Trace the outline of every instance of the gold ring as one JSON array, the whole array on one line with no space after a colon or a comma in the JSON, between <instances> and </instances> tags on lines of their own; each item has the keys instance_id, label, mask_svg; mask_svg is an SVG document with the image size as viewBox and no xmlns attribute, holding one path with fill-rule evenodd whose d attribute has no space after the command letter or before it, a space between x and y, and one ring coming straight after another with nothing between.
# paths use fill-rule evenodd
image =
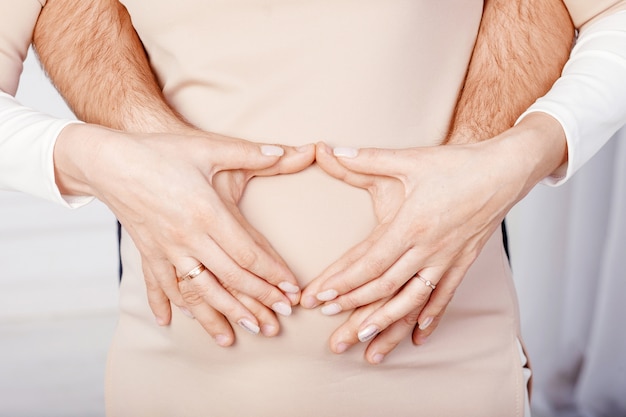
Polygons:
<instances>
[{"instance_id":1,"label":"gold ring","mask_svg":"<svg viewBox=\"0 0 626 417\"><path fill-rule=\"evenodd\" d=\"M430 289L435 290L436 286L437 285L433 284L430 280L427 280L420 275L419 273L418 273L414 275L413 278L417 278L423 282L426 286L432 288Z\"/></svg>"},{"instance_id":2,"label":"gold ring","mask_svg":"<svg viewBox=\"0 0 626 417\"><path fill-rule=\"evenodd\" d=\"M201 263L200 263L183 276L178 278L178 282L185 280L190 280L196 277L206 270L206 267Z\"/></svg>"}]
</instances>

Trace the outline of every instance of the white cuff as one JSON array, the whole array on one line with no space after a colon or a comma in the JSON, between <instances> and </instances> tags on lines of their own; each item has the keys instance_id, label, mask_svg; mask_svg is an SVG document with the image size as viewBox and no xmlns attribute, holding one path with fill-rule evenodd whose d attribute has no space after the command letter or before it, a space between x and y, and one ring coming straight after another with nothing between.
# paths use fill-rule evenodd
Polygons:
<instances>
[{"instance_id":1,"label":"white cuff","mask_svg":"<svg viewBox=\"0 0 626 417\"><path fill-rule=\"evenodd\" d=\"M63 120L32 110L21 105L12 96L0 91L0 189L19 191L52 201L69 208L75 208L86 204L91 201L94 197L61 196L55 181L53 153L56 140L61 131L69 124L81 122L73 120Z\"/></svg>"},{"instance_id":2,"label":"white cuff","mask_svg":"<svg viewBox=\"0 0 626 417\"><path fill-rule=\"evenodd\" d=\"M518 119L518 123L529 113L542 112L551 116L561 123L566 136L568 148L568 162L543 181L544 184L556 186L565 182L601 148L626 122L626 10L599 19L582 31L561 76L547 94L538 100Z\"/></svg>"}]
</instances>

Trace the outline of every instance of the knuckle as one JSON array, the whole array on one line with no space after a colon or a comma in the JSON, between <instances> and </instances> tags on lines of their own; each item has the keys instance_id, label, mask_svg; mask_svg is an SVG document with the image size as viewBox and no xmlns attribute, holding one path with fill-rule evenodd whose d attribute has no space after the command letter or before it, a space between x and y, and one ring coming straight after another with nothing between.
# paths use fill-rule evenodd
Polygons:
<instances>
[{"instance_id":1,"label":"knuckle","mask_svg":"<svg viewBox=\"0 0 626 417\"><path fill-rule=\"evenodd\" d=\"M380 276L386 269L385 260L378 256L369 256L365 261L365 267L368 273L376 276Z\"/></svg>"},{"instance_id":2,"label":"knuckle","mask_svg":"<svg viewBox=\"0 0 626 417\"><path fill-rule=\"evenodd\" d=\"M430 293L422 291L420 291L415 295L414 300L416 305L422 305L426 303L430 298Z\"/></svg>"},{"instance_id":3,"label":"knuckle","mask_svg":"<svg viewBox=\"0 0 626 417\"><path fill-rule=\"evenodd\" d=\"M402 323L411 328L415 327L415 326L418 322L419 311L416 310L408 314L401 319Z\"/></svg>"},{"instance_id":4,"label":"knuckle","mask_svg":"<svg viewBox=\"0 0 626 417\"><path fill-rule=\"evenodd\" d=\"M264 288L260 291L262 292L257 293L254 298L255 298L260 302L266 305L270 304L270 303L278 298L283 299L278 296L277 291L276 291L270 286L265 287L264 285Z\"/></svg>"},{"instance_id":5,"label":"knuckle","mask_svg":"<svg viewBox=\"0 0 626 417\"><path fill-rule=\"evenodd\" d=\"M196 289L189 285L181 289L181 293L183 300L186 304L190 306L194 306L202 304L204 300L200 292L200 289Z\"/></svg>"},{"instance_id":6,"label":"knuckle","mask_svg":"<svg viewBox=\"0 0 626 417\"><path fill-rule=\"evenodd\" d=\"M240 274L236 271L232 270L227 270L229 271L222 272L218 278L223 287L229 290L234 289L239 289L241 280Z\"/></svg>"},{"instance_id":7,"label":"knuckle","mask_svg":"<svg viewBox=\"0 0 626 417\"><path fill-rule=\"evenodd\" d=\"M397 321L397 318L395 317L389 312L383 309L380 313L378 318L378 322L382 324L381 332L384 328L385 328L389 326L391 324Z\"/></svg>"},{"instance_id":8,"label":"knuckle","mask_svg":"<svg viewBox=\"0 0 626 417\"><path fill-rule=\"evenodd\" d=\"M380 294L385 296L393 294L399 290L400 286L400 285L394 281L389 279L379 279L376 284L377 284L377 289L379 293Z\"/></svg>"},{"instance_id":9,"label":"knuckle","mask_svg":"<svg viewBox=\"0 0 626 417\"><path fill-rule=\"evenodd\" d=\"M253 250L249 249L245 249L239 251L235 256L236 261L239 265L245 269L250 270L255 266L258 261L258 254Z\"/></svg>"},{"instance_id":10,"label":"knuckle","mask_svg":"<svg viewBox=\"0 0 626 417\"><path fill-rule=\"evenodd\" d=\"M341 297L342 298L338 301L344 310L351 310L356 308L362 305L363 304L354 294L350 293L348 293Z\"/></svg>"}]
</instances>

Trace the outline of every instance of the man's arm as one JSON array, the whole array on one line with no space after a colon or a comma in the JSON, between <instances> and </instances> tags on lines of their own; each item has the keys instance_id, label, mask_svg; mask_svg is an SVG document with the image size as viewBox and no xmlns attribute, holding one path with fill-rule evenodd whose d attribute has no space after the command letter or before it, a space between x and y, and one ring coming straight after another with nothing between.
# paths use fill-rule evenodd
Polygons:
<instances>
[{"instance_id":1,"label":"man's arm","mask_svg":"<svg viewBox=\"0 0 626 417\"><path fill-rule=\"evenodd\" d=\"M569 55L574 39L574 28L567 9L561 0L486 0L481 24L466 78L455 112L447 142L451 144L473 143L491 138L512 126L520 115L538 98L544 95L558 78Z\"/></svg>"},{"instance_id":2,"label":"man's arm","mask_svg":"<svg viewBox=\"0 0 626 417\"><path fill-rule=\"evenodd\" d=\"M132 25L131 19L123 5L118 0L79 1L49 0L41 13L34 32L34 45L44 68L79 119L92 123L127 131L147 132L185 130L187 125L178 114L167 105L150 66L141 42Z\"/></svg>"},{"instance_id":3,"label":"man's arm","mask_svg":"<svg viewBox=\"0 0 626 417\"><path fill-rule=\"evenodd\" d=\"M286 264L262 237L241 216L234 198L241 195L248 180L255 175L276 175L296 172L310 165L314 157L313 146L298 153L293 147L260 144L199 131L181 119L166 103L126 10L117 0L92 0L85 2L70 0L48 0L38 21L34 36L37 50L44 67L70 106L81 119L126 131L146 133L151 135L125 135L91 125L65 129L53 150L58 187L70 193L76 190L98 197L113 211L141 253L143 270L147 284L149 301L159 323L167 324L170 319L169 301L188 309L221 346L232 345L234 335L224 317L216 317L217 311L248 330L263 330L266 336L274 336L280 327L276 318L266 307L280 314L290 315L292 305L298 301L300 291L295 277ZM177 284L176 275L183 276L201 263L207 268L196 278ZM222 171L223 175L233 179L231 189L225 191L214 185L213 177ZM236 299L241 293L252 300L249 308ZM160 136L151 132L167 132Z\"/></svg>"},{"instance_id":4,"label":"man's arm","mask_svg":"<svg viewBox=\"0 0 626 417\"><path fill-rule=\"evenodd\" d=\"M387 194L373 197L383 207L403 207L395 215L394 222L403 226L385 225L384 231L370 236L371 247L358 261L342 259L336 262L344 269L339 273L332 267L334 282L325 282L326 276L320 277L303 292L303 303L312 308L320 303L307 304L318 294L334 288L340 297L328 302L337 304L343 309L358 307L392 294L382 292L380 288L404 288L402 296L398 294L386 305L361 322L362 318L349 321L331 336L331 349L338 353L359 341L358 334L370 326L383 331L367 348L366 359L377 364L412 330L414 343L421 344L432 333L465 273L512 205L524 196L532 186L555 170L565 159L566 147L562 129L557 121L545 115L528 118L514 130L502 135L532 102L546 92L558 77L570 51L574 36L571 20L561 0L487 0L463 91L460 95L447 143L467 146L444 146L399 150L361 149L355 158L341 157L334 160L318 150L318 165L342 179L361 178L352 185L367 184L369 190L388 192L387 180L404 168L397 183L413 184L414 190L403 189L393 205L394 197ZM431 298L431 288L416 280L410 280L410 274L386 274L398 259L408 262L407 246L419 266L416 271L438 286ZM374 293L361 292L356 296L349 293L347 288L363 288L365 281L376 280L384 273L388 278L384 286L368 285ZM372 258L387 271L375 271L369 278L363 272Z\"/></svg>"}]
</instances>

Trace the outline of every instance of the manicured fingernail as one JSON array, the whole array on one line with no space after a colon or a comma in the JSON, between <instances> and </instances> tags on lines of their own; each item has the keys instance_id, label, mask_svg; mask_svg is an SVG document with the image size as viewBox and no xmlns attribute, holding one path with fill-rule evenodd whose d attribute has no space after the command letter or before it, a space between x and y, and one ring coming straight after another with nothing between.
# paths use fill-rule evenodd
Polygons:
<instances>
[{"instance_id":1,"label":"manicured fingernail","mask_svg":"<svg viewBox=\"0 0 626 417\"><path fill-rule=\"evenodd\" d=\"M218 334L214 338L217 344L222 347L226 347L230 345L230 338L227 336L222 334Z\"/></svg>"},{"instance_id":2,"label":"manicured fingernail","mask_svg":"<svg viewBox=\"0 0 626 417\"><path fill-rule=\"evenodd\" d=\"M342 311L342 308L340 304L336 303L332 303L324 306L321 309L322 314L330 316L333 315L337 314Z\"/></svg>"},{"instance_id":3,"label":"manicured fingernail","mask_svg":"<svg viewBox=\"0 0 626 417\"><path fill-rule=\"evenodd\" d=\"M252 334L258 334L260 330L259 326L247 319L241 319L238 323L241 327L247 331Z\"/></svg>"},{"instance_id":4,"label":"manicured fingernail","mask_svg":"<svg viewBox=\"0 0 626 417\"><path fill-rule=\"evenodd\" d=\"M419 328L420 330L424 330L428 328L433 321L433 317L427 317L423 322L419 324Z\"/></svg>"},{"instance_id":5,"label":"manicured fingernail","mask_svg":"<svg viewBox=\"0 0 626 417\"><path fill-rule=\"evenodd\" d=\"M358 154L358 150L354 148L346 147L337 147L333 149L333 152L334 156L338 157L355 158Z\"/></svg>"},{"instance_id":6,"label":"manicured fingernail","mask_svg":"<svg viewBox=\"0 0 626 417\"><path fill-rule=\"evenodd\" d=\"M291 306L283 302L277 302L272 305L272 309L277 313L284 316L290 316L292 312Z\"/></svg>"},{"instance_id":7,"label":"manicured fingernail","mask_svg":"<svg viewBox=\"0 0 626 417\"><path fill-rule=\"evenodd\" d=\"M194 316L187 308L183 307L179 307L180 311L186 316L193 319L195 318Z\"/></svg>"},{"instance_id":8,"label":"manicured fingernail","mask_svg":"<svg viewBox=\"0 0 626 417\"><path fill-rule=\"evenodd\" d=\"M342 342L337 344L335 349L336 353L340 354L345 352L349 347L349 344L345 343Z\"/></svg>"},{"instance_id":9,"label":"manicured fingernail","mask_svg":"<svg viewBox=\"0 0 626 417\"><path fill-rule=\"evenodd\" d=\"M156 317L156 323L160 326L164 326L166 325L166 321L165 319L160 317Z\"/></svg>"},{"instance_id":10,"label":"manicured fingernail","mask_svg":"<svg viewBox=\"0 0 626 417\"><path fill-rule=\"evenodd\" d=\"M381 364L384 359L385 357L386 356L380 353L376 353L372 358L372 363L375 364Z\"/></svg>"},{"instance_id":11,"label":"manicured fingernail","mask_svg":"<svg viewBox=\"0 0 626 417\"><path fill-rule=\"evenodd\" d=\"M317 300L322 301L330 301L336 298L338 294L336 290L332 289L331 289L324 291L316 295Z\"/></svg>"},{"instance_id":12,"label":"manicured fingernail","mask_svg":"<svg viewBox=\"0 0 626 417\"><path fill-rule=\"evenodd\" d=\"M261 326L261 331L264 336L270 337L276 334L276 326L267 324L265 324Z\"/></svg>"},{"instance_id":13,"label":"manicured fingernail","mask_svg":"<svg viewBox=\"0 0 626 417\"><path fill-rule=\"evenodd\" d=\"M282 156L284 153L284 149L278 146L272 145L262 145L261 148L261 152L263 155L270 156Z\"/></svg>"},{"instance_id":14,"label":"manicured fingernail","mask_svg":"<svg viewBox=\"0 0 626 417\"><path fill-rule=\"evenodd\" d=\"M372 339L378 334L380 330L374 325L369 325L358 333L358 339L362 342L366 342Z\"/></svg>"},{"instance_id":15,"label":"manicured fingernail","mask_svg":"<svg viewBox=\"0 0 626 417\"><path fill-rule=\"evenodd\" d=\"M278 288L285 292L286 293L297 293L301 290L298 286L286 281L285 281L278 284Z\"/></svg>"}]
</instances>

